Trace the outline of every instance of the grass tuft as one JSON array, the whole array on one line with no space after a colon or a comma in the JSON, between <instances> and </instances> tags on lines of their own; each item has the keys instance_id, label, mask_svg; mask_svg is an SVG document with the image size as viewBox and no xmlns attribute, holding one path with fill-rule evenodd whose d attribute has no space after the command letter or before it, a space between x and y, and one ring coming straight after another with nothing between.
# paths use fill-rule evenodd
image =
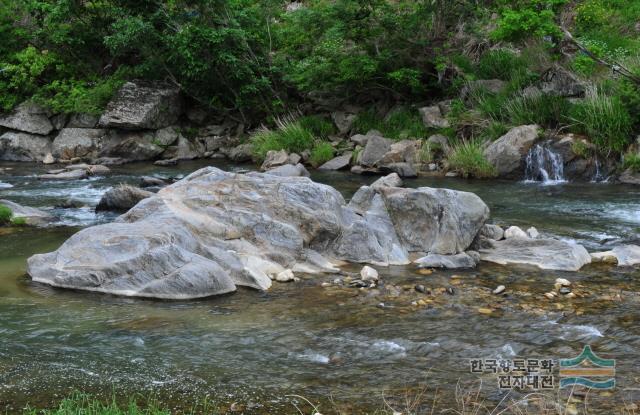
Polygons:
<instances>
[{"instance_id":1,"label":"grass tuft","mask_svg":"<svg viewBox=\"0 0 640 415\"><path fill-rule=\"evenodd\" d=\"M13 214L12 210L8 207L0 204L0 225L6 225L10 223L13 216Z\"/></svg>"},{"instance_id":2,"label":"grass tuft","mask_svg":"<svg viewBox=\"0 0 640 415\"><path fill-rule=\"evenodd\" d=\"M355 118L353 125L353 129L356 133L365 134L371 130L378 130L384 137L396 140L414 138L425 138L428 132L417 110L406 108L402 108L394 111L384 118L379 117L375 112L371 110L362 112Z\"/></svg>"},{"instance_id":3,"label":"grass tuft","mask_svg":"<svg viewBox=\"0 0 640 415\"><path fill-rule=\"evenodd\" d=\"M330 143L326 142L317 142L311 151L310 159L310 163L315 167L317 167L332 159L334 156L334 148Z\"/></svg>"},{"instance_id":4,"label":"grass tuft","mask_svg":"<svg viewBox=\"0 0 640 415\"><path fill-rule=\"evenodd\" d=\"M453 146L448 158L450 168L457 170L465 178L471 177L480 178L489 178L497 176L496 168L484 157L483 150L482 141L478 140L470 140L466 141L462 141Z\"/></svg>"},{"instance_id":5,"label":"grass tuft","mask_svg":"<svg viewBox=\"0 0 640 415\"><path fill-rule=\"evenodd\" d=\"M264 160L268 151L275 150L275 151L284 150L299 153L312 147L314 143L314 137L312 132L302 126L299 121L289 120L279 120L277 123L277 130L270 130L265 128L253 135L251 139L254 155L260 160Z\"/></svg>"},{"instance_id":6,"label":"grass tuft","mask_svg":"<svg viewBox=\"0 0 640 415\"><path fill-rule=\"evenodd\" d=\"M630 169L634 172L640 172L640 154L631 152L632 153L628 153L624 156L623 165L624 169Z\"/></svg>"}]
</instances>

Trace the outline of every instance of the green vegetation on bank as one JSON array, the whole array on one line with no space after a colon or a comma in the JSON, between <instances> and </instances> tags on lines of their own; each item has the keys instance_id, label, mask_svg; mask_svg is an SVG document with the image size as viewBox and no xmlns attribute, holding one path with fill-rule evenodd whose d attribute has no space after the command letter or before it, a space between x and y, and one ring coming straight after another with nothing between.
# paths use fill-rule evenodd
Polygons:
<instances>
[{"instance_id":1,"label":"green vegetation on bank","mask_svg":"<svg viewBox=\"0 0 640 415\"><path fill-rule=\"evenodd\" d=\"M600 154L619 156L626 152L634 135L640 132L640 39L638 35L639 3L623 0L490 0L453 2L446 0L306 0L294 3L284 0L185 0L146 2L115 0L80 2L73 0L0 0L0 108L7 110L30 98L57 112L99 114L115 91L127 80L140 79L167 82L181 88L191 104L231 115L251 126L266 125L253 139L255 155L262 159L268 150L311 151L313 163L319 163L332 153L326 140L337 132L328 116L297 116L295 121L278 122L292 113L326 113L350 103L361 109L350 132L363 134L373 129L392 139L423 138L437 132L464 143L495 140L515 125L537 123L548 129L586 134ZM534 88L550 67L563 66L594 87L587 99L575 100ZM425 128L417 107L452 98L448 118L452 127L444 129ZM492 79L504 82L504 88L471 87L475 81ZM564 38L566 29L584 51Z\"/></svg>"},{"instance_id":2,"label":"green vegetation on bank","mask_svg":"<svg viewBox=\"0 0 640 415\"><path fill-rule=\"evenodd\" d=\"M22 226L26 225L26 219L23 217L15 217L13 211L8 207L4 205L0 204L0 226L5 226L9 225L18 226Z\"/></svg>"}]
</instances>

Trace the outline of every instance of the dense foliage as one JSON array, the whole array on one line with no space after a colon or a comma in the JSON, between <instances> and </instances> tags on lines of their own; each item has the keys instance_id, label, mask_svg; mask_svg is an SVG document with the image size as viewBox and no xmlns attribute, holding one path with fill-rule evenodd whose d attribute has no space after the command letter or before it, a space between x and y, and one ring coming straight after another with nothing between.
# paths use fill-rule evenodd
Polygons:
<instances>
[{"instance_id":1,"label":"dense foliage","mask_svg":"<svg viewBox=\"0 0 640 415\"><path fill-rule=\"evenodd\" d=\"M128 79L162 80L178 86L196 104L232 114L254 125L265 122L272 129L258 138L260 156L277 147L314 149L316 163L332 153L324 141L335 132L327 119L300 119L295 126L279 131L276 121L309 106L324 108L347 102L356 103L365 109L355 122L356 133L376 129L392 139L421 138L434 132L465 139L495 139L512 125L536 122L548 128L569 129L592 135L600 151L621 153L640 126L640 96L637 84L596 61L593 57L640 72L640 38L637 34L640 9L638 2L622 0L466 0L454 2L446 0L217 0L0 0L0 109L9 110L25 99L35 99L57 112L99 113L119 86ZM539 81L542 70L559 63L597 84L600 98L576 105L561 97L523 95L523 90ZM451 128L436 132L425 128L416 109L417 104L457 95L473 79L501 79L508 85L502 93L475 92L469 100L452 101ZM576 40L591 53L569 52L563 43L563 28L571 30Z\"/></svg>"}]
</instances>

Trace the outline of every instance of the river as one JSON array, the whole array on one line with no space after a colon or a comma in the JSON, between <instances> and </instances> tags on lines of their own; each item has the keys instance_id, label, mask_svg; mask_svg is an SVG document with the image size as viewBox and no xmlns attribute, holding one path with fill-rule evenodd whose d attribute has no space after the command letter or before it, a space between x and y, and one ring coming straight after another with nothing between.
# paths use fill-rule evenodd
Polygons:
<instances>
[{"instance_id":1,"label":"river","mask_svg":"<svg viewBox=\"0 0 640 415\"><path fill-rule=\"evenodd\" d=\"M379 268L384 285L375 291L321 286L333 277L304 278L300 283L277 284L267 293L242 288L234 294L196 301L155 301L67 291L32 283L24 272L29 255L53 250L80 228L113 220L115 214L93 214L93 208L107 188L118 183L138 184L140 176L180 177L212 161L183 162L177 167L159 167L148 164L117 165L109 177L67 182L41 182L34 177L46 169L40 165L3 163L0 181L14 187L0 187L0 197L52 211L58 219L54 227L0 229L0 407L10 414L27 404L48 406L76 389L101 396L151 395L170 408L186 409L204 397L225 409L234 402L248 413L298 413L292 403L305 404L296 394L319 404L320 413L367 413L392 408L402 411L404 395L425 393L422 400L429 404L437 387L440 405L458 409L456 385L469 392L482 380L481 396L487 406L496 405L507 393L498 389L496 375L469 372L469 358L569 358L577 356L588 343L597 353L616 360L616 390L591 393L588 398L578 394L578 408L588 399L592 413L611 414L628 400L637 401L640 366L640 270L592 264L575 273L481 264L476 270L460 272L438 271L424 276L411 267ZM640 188L600 183L545 185L520 182L472 181L450 178L423 178L405 181L408 187L429 186L474 191L491 207L493 223L536 227L543 234L580 241L590 250L604 250L619 243L640 243ZM348 198L358 187L376 178L339 172L315 173L313 179L336 187ZM583 298L552 303L543 297L557 277L568 278ZM418 283L433 291L428 306L416 307L410 303L423 296L412 289ZM490 291L501 283L507 286L507 296L493 296ZM86 206L73 208L56 207L71 199ZM233 166L217 161L220 168L242 170L252 166ZM511 392L506 399L518 399L523 393ZM490 314L479 312L480 308L493 310Z\"/></svg>"}]
</instances>

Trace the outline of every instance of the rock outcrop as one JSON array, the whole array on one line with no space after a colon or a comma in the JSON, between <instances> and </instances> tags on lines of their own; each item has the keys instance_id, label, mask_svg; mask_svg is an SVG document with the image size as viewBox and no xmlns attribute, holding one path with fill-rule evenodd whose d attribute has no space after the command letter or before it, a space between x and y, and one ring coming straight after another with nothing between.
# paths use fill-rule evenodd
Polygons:
<instances>
[{"instance_id":1,"label":"rock outcrop","mask_svg":"<svg viewBox=\"0 0 640 415\"><path fill-rule=\"evenodd\" d=\"M499 176L513 178L522 176L524 169L524 160L527 154L539 136L541 131L540 127L536 125L526 125L513 128L509 132L492 143L484 150L484 155L491 164L496 167Z\"/></svg>"},{"instance_id":2,"label":"rock outcrop","mask_svg":"<svg viewBox=\"0 0 640 415\"><path fill-rule=\"evenodd\" d=\"M175 124L182 112L182 100L178 89L167 85L127 82L120 89L109 103L104 113L100 118L99 123L101 127L126 129L160 129Z\"/></svg>"},{"instance_id":3,"label":"rock outcrop","mask_svg":"<svg viewBox=\"0 0 640 415\"><path fill-rule=\"evenodd\" d=\"M0 136L0 160L11 161L43 161L51 152L51 142L49 138L42 136L32 134L16 132L6 132Z\"/></svg>"},{"instance_id":4,"label":"rock outcrop","mask_svg":"<svg viewBox=\"0 0 640 415\"><path fill-rule=\"evenodd\" d=\"M11 129L31 134L46 135L50 134L55 129L48 117L47 111L43 108L36 104L28 102L24 102L16 107L12 112L0 116L0 126Z\"/></svg>"},{"instance_id":5,"label":"rock outcrop","mask_svg":"<svg viewBox=\"0 0 640 415\"><path fill-rule=\"evenodd\" d=\"M409 263L409 252L416 251L447 254L465 251L489 215L488 207L472 193L430 188L402 189L387 186L382 182L374 188L366 187L359 210L347 204L337 190L303 177L283 177L262 173L233 174L208 166L146 198L113 223L87 228L74 235L55 252L32 256L28 262L28 272L35 281L55 286L123 295L177 299L202 297L230 292L240 285L266 290L276 276L287 270L298 273L335 272L334 260L384 265ZM389 184L397 181L394 175Z\"/></svg>"}]
</instances>

